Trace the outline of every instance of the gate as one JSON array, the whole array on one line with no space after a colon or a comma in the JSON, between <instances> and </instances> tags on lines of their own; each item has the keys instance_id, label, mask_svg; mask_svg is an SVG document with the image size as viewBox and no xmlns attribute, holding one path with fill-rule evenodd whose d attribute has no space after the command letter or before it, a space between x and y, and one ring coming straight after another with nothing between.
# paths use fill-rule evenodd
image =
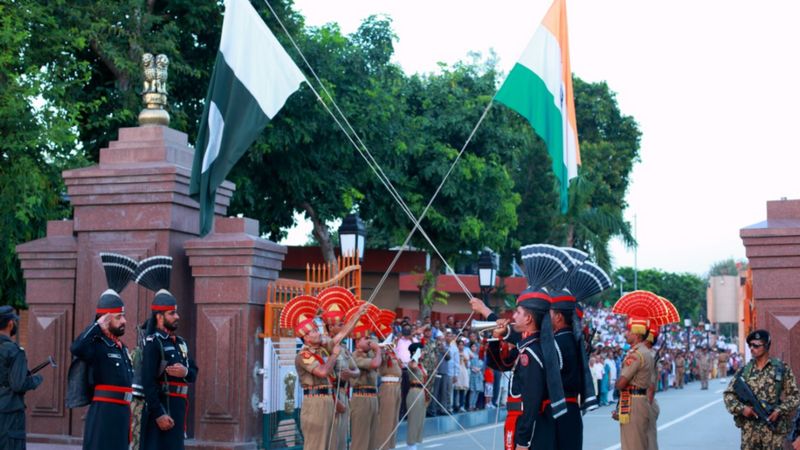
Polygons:
<instances>
[{"instance_id":1,"label":"gate","mask_svg":"<svg viewBox=\"0 0 800 450\"><path fill-rule=\"evenodd\" d=\"M293 335L293 330L281 329L279 325L280 314L285 304L298 295L310 295L315 296L324 289L333 286L339 286L350 290L357 298L361 298L361 268L357 256L338 257L335 263L315 265L307 264L305 281L280 278L268 286L264 312L264 332L261 336L264 346L263 375L263 390L261 406L263 414L263 443L265 449L301 449L303 443L299 420L302 397L302 392L295 369L294 362L296 354L301 344Z\"/></svg>"}]
</instances>

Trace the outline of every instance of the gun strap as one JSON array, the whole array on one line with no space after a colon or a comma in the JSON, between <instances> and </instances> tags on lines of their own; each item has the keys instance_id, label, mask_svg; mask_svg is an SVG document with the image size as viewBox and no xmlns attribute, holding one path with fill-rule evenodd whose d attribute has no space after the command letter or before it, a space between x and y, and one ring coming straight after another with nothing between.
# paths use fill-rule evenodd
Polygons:
<instances>
[{"instance_id":1,"label":"gun strap","mask_svg":"<svg viewBox=\"0 0 800 450\"><path fill-rule=\"evenodd\" d=\"M776 387L776 405L780 404L781 400L785 367L782 361L777 358L770 358L770 363L774 366ZM745 380L749 379L754 363L754 359L751 359L742 369L740 369L742 378Z\"/></svg>"},{"instance_id":2,"label":"gun strap","mask_svg":"<svg viewBox=\"0 0 800 450\"><path fill-rule=\"evenodd\" d=\"M166 361L164 348L160 338L156 337L153 339L158 342L159 346L160 354L161 359L160 362ZM165 401L166 414L171 416L170 411L170 400L167 394ZM168 382L167 373L164 369L163 376L163 386L168 386Z\"/></svg>"}]
</instances>

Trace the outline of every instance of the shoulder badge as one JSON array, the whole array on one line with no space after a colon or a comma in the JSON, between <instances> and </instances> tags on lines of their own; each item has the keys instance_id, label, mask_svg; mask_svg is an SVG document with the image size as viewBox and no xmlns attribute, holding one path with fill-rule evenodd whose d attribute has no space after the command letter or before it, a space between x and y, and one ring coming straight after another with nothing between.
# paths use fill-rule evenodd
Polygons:
<instances>
[{"instance_id":1,"label":"shoulder badge","mask_svg":"<svg viewBox=\"0 0 800 450\"><path fill-rule=\"evenodd\" d=\"M146 343L147 342L152 342L154 340L155 336L154 335L150 335L145 338Z\"/></svg>"},{"instance_id":2,"label":"shoulder badge","mask_svg":"<svg viewBox=\"0 0 800 450\"><path fill-rule=\"evenodd\" d=\"M520 355L519 360L520 358L520 363L523 367L527 367L529 363L529 359L527 354L524 353Z\"/></svg>"}]
</instances>

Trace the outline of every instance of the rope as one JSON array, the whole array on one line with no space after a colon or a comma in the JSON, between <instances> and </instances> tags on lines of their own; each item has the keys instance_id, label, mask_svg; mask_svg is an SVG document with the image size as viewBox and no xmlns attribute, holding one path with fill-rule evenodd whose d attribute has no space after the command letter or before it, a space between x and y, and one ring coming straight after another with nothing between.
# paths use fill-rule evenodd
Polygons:
<instances>
[{"instance_id":1,"label":"rope","mask_svg":"<svg viewBox=\"0 0 800 450\"><path fill-rule=\"evenodd\" d=\"M300 56L308 69L340 116L341 120L333 112L313 85L308 84L314 95L367 164L388 191L390 195L400 206L403 211L412 221L414 226L408 234L400 248L369 297L367 303L372 303L416 231L419 230L422 235L445 265L454 275L455 279L467 297L471 298L472 294L435 245L420 224L438 195L491 108L494 97L490 99L468 137L419 217L415 217L388 177L362 140L353 128L325 86L321 81L303 53L269 2L265 0L265 3ZM428 390L427 385L423 383L423 388L459 426L479 447L484 448L450 413ZM456 336L457 340L461 335L474 314L470 315ZM390 435L396 432L398 425L408 415L407 411ZM434 374L444 360L444 355L435 368ZM343 120L350 132L342 124ZM370 317L374 325L374 320Z\"/></svg>"},{"instance_id":2,"label":"rope","mask_svg":"<svg viewBox=\"0 0 800 450\"><path fill-rule=\"evenodd\" d=\"M404 213L412 220L414 226L393 260L367 301L371 304L399 258L404 251L414 233L419 229L422 235L443 262L448 270L453 273L458 284L467 296L471 298L471 292L452 268L422 227L420 223L461 157L491 107L493 98L489 101L480 118L472 130L467 140L451 165L422 213L417 220L390 180L345 116L328 90L321 81L313 68L269 2L265 0L267 6L281 27L287 37L333 106L341 117L337 117L322 98L317 90L308 82L309 87L325 109L332 118L351 144L358 152L395 201L399 204ZM342 121L346 124L349 131L342 125ZM354 142L354 136L358 143Z\"/></svg>"}]
</instances>

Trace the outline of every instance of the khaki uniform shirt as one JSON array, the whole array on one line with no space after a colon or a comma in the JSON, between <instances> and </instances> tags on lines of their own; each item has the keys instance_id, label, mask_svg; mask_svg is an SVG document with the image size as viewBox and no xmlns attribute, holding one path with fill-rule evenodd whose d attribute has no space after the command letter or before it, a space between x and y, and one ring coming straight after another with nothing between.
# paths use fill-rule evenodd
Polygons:
<instances>
[{"instance_id":1,"label":"khaki uniform shirt","mask_svg":"<svg viewBox=\"0 0 800 450\"><path fill-rule=\"evenodd\" d=\"M624 361L620 375L629 380L629 384L638 388L646 389L652 383L652 379L654 368L654 362L653 353L648 349L644 343L639 343L629 352Z\"/></svg>"},{"instance_id":2,"label":"khaki uniform shirt","mask_svg":"<svg viewBox=\"0 0 800 450\"><path fill-rule=\"evenodd\" d=\"M374 356L372 350L366 353L359 350L356 350L353 355L355 360L356 365L360 370L360 374L356 381L353 383L353 387L377 387L377 370L370 369L370 365Z\"/></svg>"},{"instance_id":3,"label":"khaki uniform shirt","mask_svg":"<svg viewBox=\"0 0 800 450\"><path fill-rule=\"evenodd\" d=\"M312 371L316 368L322 365L317 357L318 356L325 362L325 357L320 348L315 348L304 346L295 358L295 364L301 385L305 388L316 386L331 386L330 378L321 378L313 375Z\"/></svg>"}]
</instances>

